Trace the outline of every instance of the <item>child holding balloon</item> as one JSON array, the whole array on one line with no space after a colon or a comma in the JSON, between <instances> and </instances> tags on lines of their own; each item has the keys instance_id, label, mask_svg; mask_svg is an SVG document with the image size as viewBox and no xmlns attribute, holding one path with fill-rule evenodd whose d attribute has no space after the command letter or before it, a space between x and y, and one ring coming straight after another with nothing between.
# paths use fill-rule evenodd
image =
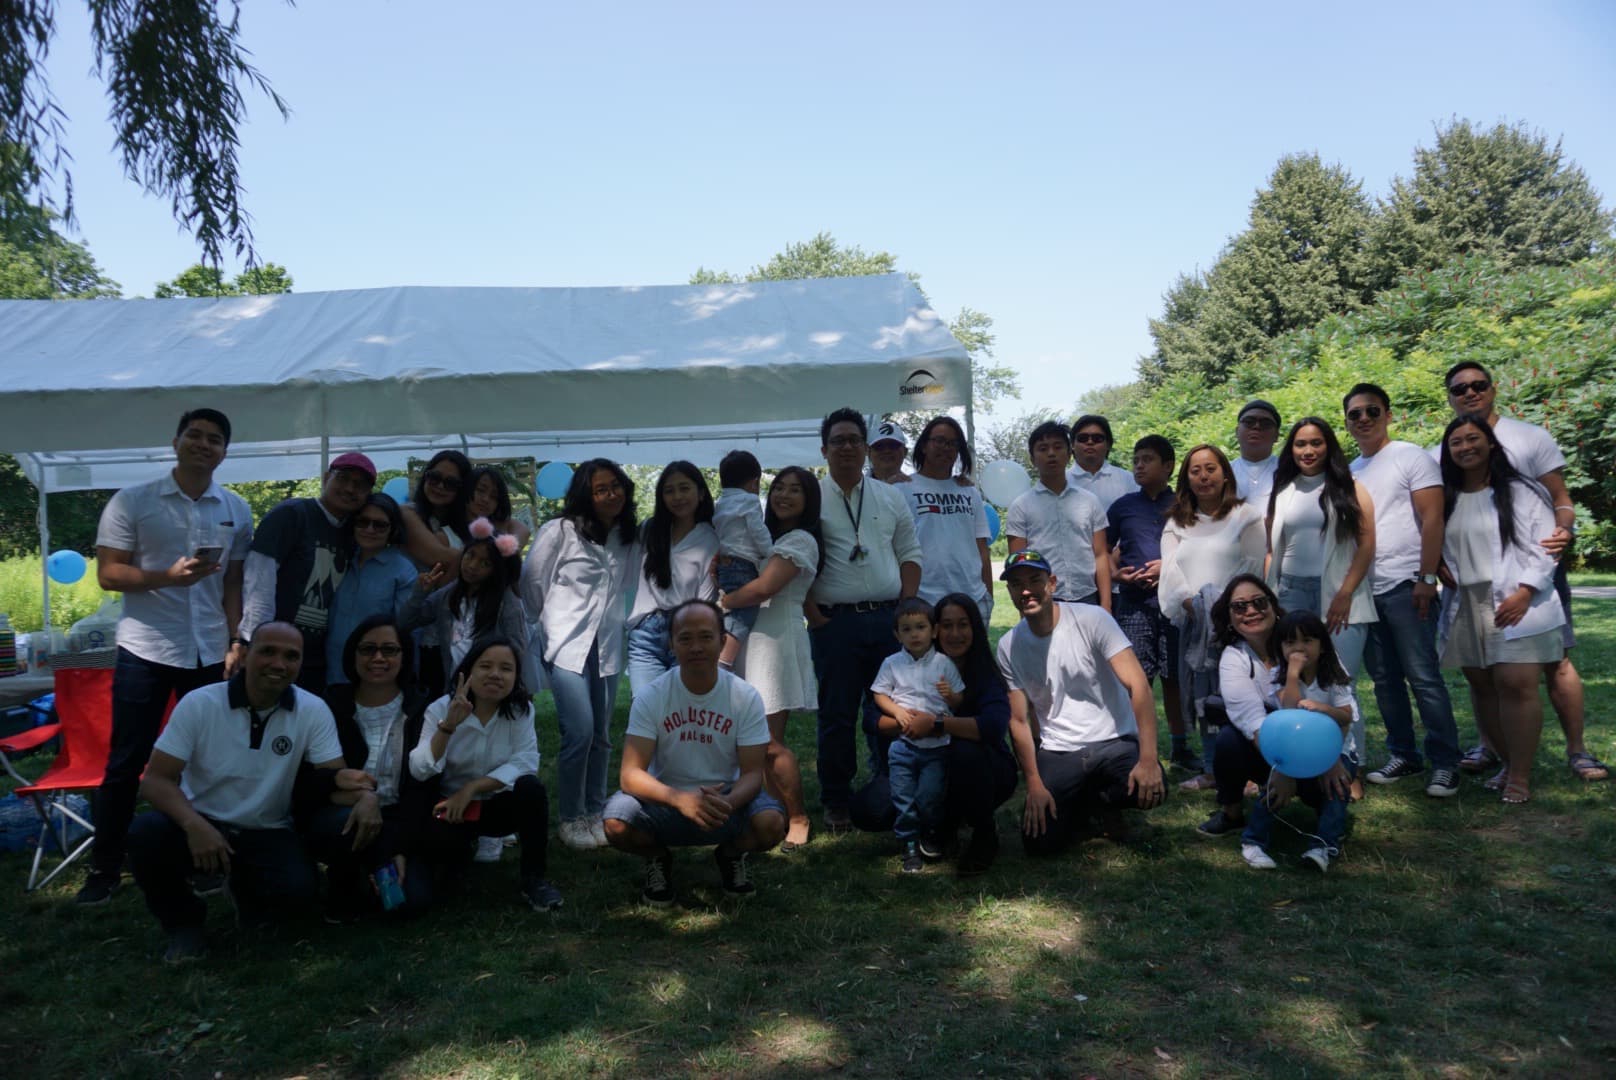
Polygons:
<instances>
[{"instance_id":1,"label":"child holding balloon","mask_svg":"<svg viewBox=\"0 0 1616 1080\"><path fill-rule=\"evenodd\" d=\"M1296 795L1318 812L1316 843L1305 851L1301 858L1324 872L1332 856L1339 854L1350 797L1350 784L1358 768L1357 749L1352 733L1358 710L1353 685L1340 661L1325 623L1315 612L1301 611L1283 615L1277 627L1283 662L1275 677L1281 709L1298 709L1325 715L1339 728L1340 748L1336 761L1316 776L1288 776L1277 763L1269 775L1265 796L1257 801L1242 839L1242 853L1248 864L1257 869L1271 869L1276 865L1267 852L1275 814ZM1337 742L1328 728L1295 733L1313 742L1326 741L1332 751ZM1264 745L1265 756L1282 757L1277 747ZM1309 745L1284 748L1307 753L1319 748Z\"/></svg>"}]
</instances>

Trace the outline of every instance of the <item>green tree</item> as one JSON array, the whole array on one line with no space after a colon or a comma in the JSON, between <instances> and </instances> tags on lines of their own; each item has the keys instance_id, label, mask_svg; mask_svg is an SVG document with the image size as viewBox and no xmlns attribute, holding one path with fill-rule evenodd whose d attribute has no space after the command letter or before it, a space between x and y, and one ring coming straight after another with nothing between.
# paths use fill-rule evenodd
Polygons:
<instances>
[{"instance_id":1,"label":"green tree","mask_svg":"<svg viewBox=\"0 0 1616 1080\"><path fill-rule=\"evenodd\" d=\"M1073 417L1062 415L1054 408L1042 407L990 427L985 438L978 437L976 449L983 465L989 461L1002 459L1014 461L1031 472L1035 471L1028 452L1027 440L1031 432L1042 423L1056 421L1069 424Z\"/></svg>"},{"instance_id":2,"label":"green tree","mask_svg":"<svg viewBox=\"0 0 1616 1080\"><path fill-rule=\"evenodd\" d=\"M150 193L169 200L175 218L195 235L208 263L218 265L227 247L252 261L252 237L238 165L238 129L246 117L244 90L260 90L285 118L289 109L249 61L240 40L239 6L231 6L228 17L213 0L170 0L164 3L134 3L129 0L88 0L96 74L106 81L115 144L127 174ZM66 224L73 224L73 194L66 145L66 118L51 90L45 70L58 5L52 0L16 0L0 8L0 143L17 148L0 156L0 199L21 199L60 210Z\"/></svg>"},{"instance_id":3,"label":"green tree","mask_svg":"<svg viewBox=\"0 0 1616 1080\"><path fill-rule=\"evenodd\" d=\"M700 266L691 277L690 284L731 284L743 281L779 280L892 274L897 271L897 256L886 251L868 252L857 246L840 246L831 234L821 232L807 242L790 244L767 262L741 276ZM991 410L997 401L1021 396L1019 381L1014 368L993 364L995 338L992 317L966 306L950 322L949 329L970 354L973 384L973 406L978 413ZM910 272L907 276L919 287L920 275Z\"/></svg>"},{"instance_id":4,"label":"green tree","mask_svg":"<svg viewBox=\"0 0 1616 1080\"><path fill-rule=\"evenodd\" d=\"M1486 131L1465 120L1454 120L1436 130L1435 146L1415 148L1413 177L1394 179L1390 197L1384 201L1370 247L1374 284L1388 288L1406 271L1434 269L1462 256L1481 255L1505 270L1535 265L1565 265L1609 247L1613 219L1582 169L1565 157L1559 139L1550 145L1544 136L1522 124L1499 124Z\"/></svg>"},{"instance_id":5,"label":"green tree","mask_svg":"<svg viewBox=\"0 0 1616 1080\"><path fill-rule=\"evenodd\" d=\"M215 266L198 263L188 268L171 281L157 283L154 292L155 298L204 298L291 293L294 280L284 266L272 263L251 267L236 275L233 280L227 280L222 270Z\"/></svg>"},{"instance_id":6,"label":"green tree","mask_svg":"<svg viewBox=\"0 0 1616 1080\"><path fill-rule=\"evenodd\" d=\"M1325 165L1315 153L1284 156L1252 202L1246 229L1231 240L1203 281L1181 276L1167 296L1163 318L1150 325L1158 349L1142 366L1142 372L1158 381L1164 373L1189 372L1221 381L1232 366L1259 351L1277 335L1312 324L1329 314L1352 310L1370 298L1364 252L1374 212L1359 183L1340 165Z\"/></svg>"}]
</instances>

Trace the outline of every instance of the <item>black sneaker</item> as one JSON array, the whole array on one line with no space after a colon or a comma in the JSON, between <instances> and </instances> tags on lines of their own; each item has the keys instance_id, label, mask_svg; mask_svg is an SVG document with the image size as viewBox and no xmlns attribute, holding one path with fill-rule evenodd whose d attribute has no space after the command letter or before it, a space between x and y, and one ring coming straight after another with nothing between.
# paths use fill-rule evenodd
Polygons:
<instances>
[{"instance_id":1,"label":"black sneaker","mask_svg":"<svg viewBox=\"0 0 1616 1080\"><path fill-rule=\"evenodd\" d=\"M1409 776L1422 775L1423 769L1419 762L1394 754L1380 767L1368 773L1366 779L1371 783L1379 785L1391 784Z\"/></svg>"},{"instance_id":2,"label":"black sneaker","mask_svg":"<svg viewBox=\"0 0 1616 1080\"><path fill-rule=\"evenodd\" d=\"M919 845L916 841L907 841L902 856L901 869L903 873L908 874L921 873L925 864Z\"/></svg>"},{"instance_id":3,"label":"black sneaker","mask_svg":"<svg viewBox=\"0 0 1616 1080\"><path fill-rule=\"evenodd\" d=\"M744 852L733 855L726 855L721 848L715 848L714 853L724 891L733 896L747 896L755 893L755 886L750 880L749 874L748 855Z\"/></svg>"},{"instance_id":4,"label":"black sneaker","mask_svg":"<svg viewBox=\"0 0 1616 1080\"><path fill-rule=\"evenodd\" d=\"M107 904L119 887L120 875L112 873L93 871L88 876L75 897L75 905L87 907L100 906Z\"/></svg>"},{"instance_id":5,"label":"black sneaker","mask_svg":"<svg viewBox=\"0 0 1616 1080\"><path fill-rule=\"evenodd\" d=\"M169 932L167 945L162 958L166 964L178 964L198 959L207 952L205 937L201 927L184 927Z\"/></svg>"},{"instance_id":6,"label":"black sneaker","mask_svg":"<svg viewBox=\"0 0 1616 1080\"><path fill-rule=\"evenodd\" d=\"M1434 768L1425 791L1426 795L1436 798L1446 798L1459 794L1458 771L1452 768Z\"/></svg>"},{"instance_id":7,"label":"black sneaker","mask_svg":"<svg viewBox=\"0 0 1616 1080\"><path fill-rule=\"evenodd\" d=\"M521 888L521 897L536 911L555 911L563 906L563 897L557 887L545 878L532 878L525 881Z\"/></svg>"},{"instance_id":8,"label":"black sneaker","mask_svg":"<svg viewBox=\"0 0 1616 1080\"><path fill-rule=\"evenodd\" d=\"M948 845L943 838L935 834L923 834L917 842L920 855L927 860L936 860L943 857Z\"/></svg>"},{"instance_id":9,"label":"black sneaker","mask_svg":"<svg viewBox=\"0 0 1616 1080\"><path fill-rule=\"evenodd\" d=\"M1170 760L1171 765L1181 769L1193 776L1201 774L1205 769L1203 759L1187 747L1172 753Z\"/></svg>"},{"instance_id":10,"label":"black sneaker","mask_svg":"<svg viewBox=\"0 0 1616 1080\"><path fill-rule=\"evenodd\" d=\"M957 874L962 877L969 877L981 875L991 868L999 849L999 842L994 826L990 823L972 830L971 838L957 864Z\"/></svg>"},{"instance_id":11,"label":"black sneaker","mask_svg":"<svg viewBox=\"0 0 1616 1080\"><path fill-rule=\"evenodd\" d=\"M1246 823L1244 818L1231 817L1220 807L1212 813L1197 829L1199 835L1210 838L1238 835L1244 828Z\"/></svg>"},{"instance_id":12,"label":"black sneaker","mask_svg":"<svg viewBox=\"0 0 1616 1080\"><path fill-rule=\"evenodd\" d=\"M673 895L671 884L671 853L665 852L646 860L645 877L642 893L642 899L646 904L656 907L665 907L672 903Z\"/></svg>"},{"instance_id":13,"label":"black sneaker","mask_svg":"<svg viewBox=\"0 0 1616 1080\"><path fill-rule=\"evenodd\" d=\"M190 876L190 882L192 893L197 897L203 899L219 895L225 891L226 880L225 875L209 872L195 871Z\"/></svg>"}]
</instances>

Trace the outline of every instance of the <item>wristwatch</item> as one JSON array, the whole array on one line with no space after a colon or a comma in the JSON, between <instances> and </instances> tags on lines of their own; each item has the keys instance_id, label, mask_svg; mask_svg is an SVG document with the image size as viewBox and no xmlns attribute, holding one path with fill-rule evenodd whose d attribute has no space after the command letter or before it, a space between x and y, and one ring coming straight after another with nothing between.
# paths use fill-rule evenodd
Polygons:
<instances>
[{"instance_id":1,"label":"wristwatch","mask_svg":"<svg viewBox=\"0 0 1616 1080\"><path fill-rule=\"evenodd\" d=\"M942 736L945 732L944 720L940 717L934 718L933 731L933 736Z\"/></svg>"},{"instance_id":2,"label":"wristwatch","mask_svg":"<svg viewBox=\"0 0 1616 1080\"><path fill-rule=\"evenodd\" d=\"M1419 575L1418 580L1420 583L1433 586L1439 585L1440 579L1435 573L1430 574L1423 574Z\"/></svg>"}]
</instances>

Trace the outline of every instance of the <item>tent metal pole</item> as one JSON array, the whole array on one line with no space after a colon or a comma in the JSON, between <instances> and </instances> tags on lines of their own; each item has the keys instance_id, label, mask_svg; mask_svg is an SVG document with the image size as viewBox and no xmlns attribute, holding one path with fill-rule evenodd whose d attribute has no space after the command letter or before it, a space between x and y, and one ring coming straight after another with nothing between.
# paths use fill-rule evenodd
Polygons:
<instances>
[{"instance_id":1,"label":"tent metal pole","mask_svg":"<svg viewBox=\"0 0 1616 1080\"><path fill-rule=\"evenodd\" d=\"M51 583L48 569L49 545L50 537L46 488L42 469L38 492L37 523L40 541L42 597L42 624L48 643L52 627L51 616Z\"/></svg>"},{"instance_id":2,"label":"tent metal pole","mask_svg":"<svg viewBox=\"0 0 1616 1080\"><path fill-rule=\"evenodd\" d=\"M974 436L974 410L972 400L968 395L964 409L965 419L964 423L965 429L965 436L968 443L974 450L975 445Z\"/></svg>"},{"instance_id":3,"label":"tent metal pole","mask_svg":"<svg viewBox=\"0 0 1616 1080\"><path fill-rule=\"evenodd\" d=\"M320 442L320 454L321 464L320 475L322 479L329 470L329 462L330 458L329 449L329 436L322 434Z\"/></svg>"}]
</instances>

